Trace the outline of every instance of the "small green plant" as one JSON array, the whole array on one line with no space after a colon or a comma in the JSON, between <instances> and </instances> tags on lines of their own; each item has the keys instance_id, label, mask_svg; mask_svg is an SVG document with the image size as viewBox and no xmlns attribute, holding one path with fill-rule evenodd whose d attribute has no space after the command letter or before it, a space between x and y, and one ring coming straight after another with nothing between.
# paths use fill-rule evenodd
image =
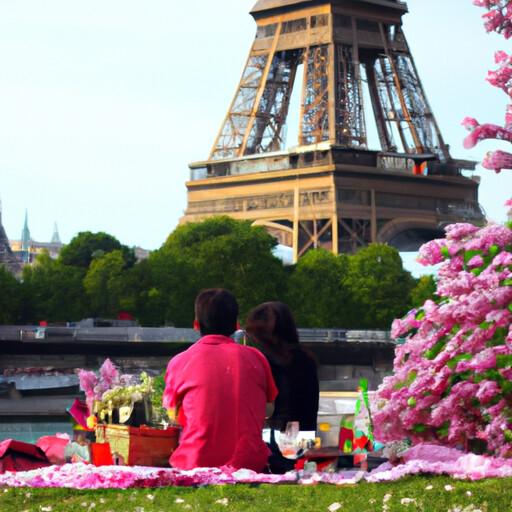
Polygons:
<instances>
[{"instance_id":1,"label":"small green plant","mask_svg":"<svg viewBox=\"0 0 512 512\"><path fill-rule=\"evenodd\" d=\"M159 423L167 419L167 415L165 409L162 404L164 390L165 388L165 371L159 375L154 377L152 384L153 390L151 398L152 407L153 415L153 422Z\"/></svg>"}]
</instances>

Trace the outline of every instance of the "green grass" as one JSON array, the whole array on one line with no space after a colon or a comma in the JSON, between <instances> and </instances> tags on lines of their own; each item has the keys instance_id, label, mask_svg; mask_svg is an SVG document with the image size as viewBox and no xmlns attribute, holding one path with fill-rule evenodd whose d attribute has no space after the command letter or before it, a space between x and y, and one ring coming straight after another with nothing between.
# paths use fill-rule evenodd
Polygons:
<instances>
[{"instance_id":1,"label":"green grass","mask_svg":"<svg viewBox=\"0 0 512 512\"><path fill-rule=\"evenodd\" d=\"M119 512L190 511L232 511L299 512L336 510L335 503L340 504L339 512L355 511L359 512L374 511L420 511L433 512L440 511L473 512L477 510L503 512L512 511L511 479L489 480L477 482L465 482L443 477L424 477L418 476L387 484L361 484L344 487L326 485L306 486L282 485L264 485L254 486L244 485L216 486L197 488L172 487L153 489L79 491L67 489L0 489L0 512L56 512L67 511L102 512L106 511ZM451 486L452 490L446 490L444 486ZM416 501L407 503L407 499Z\"/></svg>"}]
</instances>

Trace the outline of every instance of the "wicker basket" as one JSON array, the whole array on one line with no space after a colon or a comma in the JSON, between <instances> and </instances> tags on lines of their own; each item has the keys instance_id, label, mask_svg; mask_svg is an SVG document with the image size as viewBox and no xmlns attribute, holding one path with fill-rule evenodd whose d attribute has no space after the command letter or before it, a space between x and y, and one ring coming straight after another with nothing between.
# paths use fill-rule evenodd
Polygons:
<instances>
[{"instance_id":1,"label":"wicker basket","mask_svg":"<svg viewBox=\"0 0 512 512\"><path fill-rule=\"evenodd\" d=\"M175 427L170 427L165 430L152 428L147 426L133 427L123 425L99 424L96 429L96 440L100 443L109 443L113 455L121 465L137 465L144 466L165 467L169 466L169 458L178 445L179 433L179 429Z\"/></svg>"}]
</instances>

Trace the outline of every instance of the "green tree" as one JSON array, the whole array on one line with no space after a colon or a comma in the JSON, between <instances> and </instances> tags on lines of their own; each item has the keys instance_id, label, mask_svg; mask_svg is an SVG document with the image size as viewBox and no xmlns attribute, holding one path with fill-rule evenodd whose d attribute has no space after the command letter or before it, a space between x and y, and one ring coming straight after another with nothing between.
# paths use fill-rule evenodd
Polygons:
<instances>
[{"instance_id":1,"label":"green tree","mask_svg":"<svg viewBox=\"0 0 512 512\"><path fill-rule=\"evenodd\" d=\"M420 277L411 292L411 307L418 307L422 306L427 299L435 300L437 297L435 292L437 287L436 282L434 276L430 275L425 275Z\"/></svg>"},{"instance_id":2,"label":"green tree","mask_svg":"<svg viewBox=\"0 0 512 512\"><path fill-rule=\"evenodd\" d=\"M59 258L62 263L66 265L70 265L84 268L88 268L94 258L113 251L118 250L122 251L123 257L127 265L131 266L135 264L135 258L134 251L126 246L122 245L116 238L109 234L103 232L93 233L88 231L78 233L71 241L70 243L63 247L60 253Z\"/></svg>"},{"instance_id":3,"label":"green tree","mask_svg":"<svg viewBox=\"0 0 512 512\"><path fill-rule=\"evenodd\" d=\"M136 265L133 270L135 299L137 317L143 325L172 325L184 327L191 327L193 319L193 305L196 294L201 285L199 283L202 269L194 259L190 260L180 255L178 250L162 250L154 251L147 260Z\"/></svg>"},{"instance_id":4,"label":"green tree","mask_svg":"<svg viewBox=\"0 0 512 512\"><path fill-rule=\"evenodd\" d=\"M348 258L345 254L337 256L323 249L315 249L309 251L303 256L299 260L289 279L287 301L294 313L298 325L302 327L347 327L350 321L351 311L350 292L343 284L348 268Z\"/></svg>"},{"instance_id":5,"label":"green tree","mask_svg":"<svg viewBox=\"0 0 512 512\"><path fill-rule=\"evenodd\" d=\"M389 329L394 318L401 317L409 308L411 291L414 286L414 280L409 272L404 270L400 256L397 250L390 246L382 244L372 244L349 257L349 270L343 284L350 290L354 308L353 323L350 327L359 328L368 328Z\"/></svg>"},{"instance_id":6,"label":"green tree","mask_svg":"<svg viewBox=\"0 0 512 512\"><path fill-rule=\"evenodd\" d=\"M184 224L178 227L168 238L162 248L151 255L149 262L152 283L146 292L159 305L166 304L165 313L166 321L179 326L190 326L193 320L193 306L195 297L202 288L223 287L232 291L236 296L240 306L241 319L245 317L249 309L263 301L274 300L284 295L285 273L282 262L271 253L277 242L262 227L251 227L251 222L234 220L228 217L213 217L201 222Z\"/></svg>"},{"instance_id":7,"label":"green tree","mask_svg":"<svg viewBox=\"0 0 512 512\"><path fill-rule=\"evenodd\" d=\"M0 324L13 324L19 321L21 313L21 286L17 279L2 265L0 265Z\"/></svg>"},{"instance_id":8,"label":"green tree","mask_svg":"<svg viewBox=\"0 0 512 512\"><path fill-rule=\"evenodd\" d=\"M85 276L83 282L85 290L89 299L93 316L101 316L109 318L115 318L121 309L125 309L123 306L123 296L126 291L124 277L124 271L126 264L121 250L115 250L93 259Z\"/></svg>"},{"instance_id":9,"label":"green tree","mask_svg":"<svg viewBox=\"0 0 512 512\"><path fill-rule=\"evenodd\" d=\"M134 315L141 325L148 326L175 325L171 312L176 312L171 300L174 296L170 291L175 287L183 284L182 274L173 263L173 259L161 255L156 251L150 254L149 258L141 261L132 267L127 268L111 282L111 287L117 296L116 312L121 309ZM97 274L94 280L98 289L100 289L99 283L101 280ZM108 272L103 268L103 281ZM111 270L115 272L115 266Z\"/></svg>"},{"instance_id":10,"label":"green tree","mask_svg":"<svg viewBox=\"0 0 512 512\"><path fill-rule=\"evenodd\" d=\"M88 316L88 307L82 282L85 273L84 269L64 264L58 260L54 260L45 252L37 257L35 263L31 266L26 266L23 271L22 289L24 306L23 317L25 322L36 322L43 320L54 322L75 321Z\"/></svg>"}]
</instances>

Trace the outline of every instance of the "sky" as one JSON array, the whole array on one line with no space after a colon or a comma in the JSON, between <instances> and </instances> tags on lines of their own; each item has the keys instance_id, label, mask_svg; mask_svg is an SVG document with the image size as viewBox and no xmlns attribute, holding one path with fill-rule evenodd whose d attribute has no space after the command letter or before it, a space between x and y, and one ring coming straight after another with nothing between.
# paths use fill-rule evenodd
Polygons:
<instances>
[{"instance_id":1,"label":"sky","mask_svg":"<svg viewBox=\"0 0 512 512\"><path fill-rule=\"evenodd\" d=\"M10 239L20 238L26 209L33 240L49 241L56 221L63 241L68 242L78 231L106 231L128 245L154 249L160 246L177 224L186 206L185 182L189 176L188 163L206 159L235 90L256 29L249 12L255 0L188 0L184 2L176 0L91 0L84 2L69 0L0 0L0 195L3 205L2 221ZM467 152L461 145L466 133L460 123L467 114L483 122L503 123L507 96L484 81L488 69L494 67L493 54L497 49L509 50L510 44L497 35L485 34L480 17L484 10L473 6L471 0L408 0L409 12L404 19L404 30L434 113L454 157L480 160L487 150L500 147L507 150L505 143L485 142ZM500 221L505 219L504 201L512 195L512 170L497 175L478 167L476 174L481 176L480 202L490 218Z\"/></svg>"}]
</instances>

